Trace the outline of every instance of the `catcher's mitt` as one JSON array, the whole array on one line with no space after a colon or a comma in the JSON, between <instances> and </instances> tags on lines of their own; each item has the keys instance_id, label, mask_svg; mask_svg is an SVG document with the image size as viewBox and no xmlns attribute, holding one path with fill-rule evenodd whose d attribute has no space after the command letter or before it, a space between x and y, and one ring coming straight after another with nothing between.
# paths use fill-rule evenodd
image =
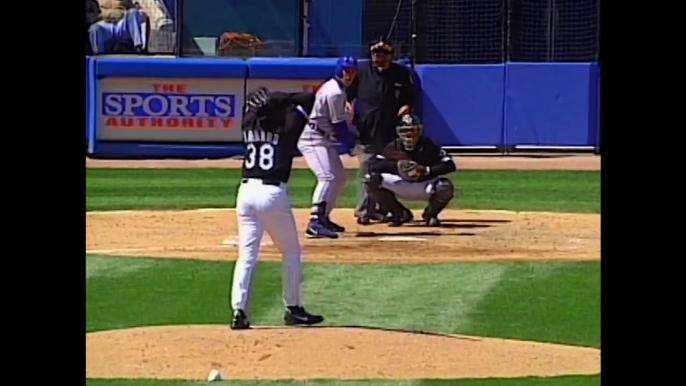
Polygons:
<instances>
[{"instance_id":1,"label":"catcher's mitt","mask_svg":"<svg viewBox=\"0 0 686 386\"><path fill-rule=\"evenodd\" d=\"M403 180L410 181L416 181L425 176L427 172L427 168L422 165L410 160L400 160L397 162L398 170L399 174Z\"/></svg>"}]
</instances>

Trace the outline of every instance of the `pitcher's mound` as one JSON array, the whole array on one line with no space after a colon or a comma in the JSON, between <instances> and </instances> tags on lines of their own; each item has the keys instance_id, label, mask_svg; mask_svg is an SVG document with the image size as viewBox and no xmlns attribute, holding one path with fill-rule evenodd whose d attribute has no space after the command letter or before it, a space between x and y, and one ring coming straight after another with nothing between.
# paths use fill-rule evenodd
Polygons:
<instances>
[{"instance_id":1,"label":"pitcher's mound","mask_svg":"<svg viewBox=\"0 0 686 386\"><path fill-rule=\"evenodd\" d=\"M531 342L453 335L436 335L365 328L323 327L285 328L271 327L232 332L227 326L198 325L194 326L167 326L107 331L87 334L87 378L146 378L204 380L212 369L221 370L225 377L231 379L312 379L316 378L359 379L391 378L395 379L553 376L567 374L600 374L600 349Z\"/></svg>"}]
</instances>

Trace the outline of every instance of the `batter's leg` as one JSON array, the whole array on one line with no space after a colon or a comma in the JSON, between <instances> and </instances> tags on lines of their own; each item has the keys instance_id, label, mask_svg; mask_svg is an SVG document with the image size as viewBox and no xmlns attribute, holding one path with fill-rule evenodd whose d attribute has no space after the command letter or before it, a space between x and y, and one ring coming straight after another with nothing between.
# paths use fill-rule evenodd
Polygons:
<instances>
[{"instance_id":1,"label":"batter's leg","mask_svg":"<svg viewBox=\"0 0 686 386\"><path fill-rule=\"evenodd\" d=\"M245 311L247 309L254 269L258 259L259 251L264 229L263 222L259 219L258 214L253 208L242 203L242 198L246 196L246 192L239 192L239 197L237 205L238 239L238 258L234 267L233 280L231 298L231 304L234 311L239 310Z\"/></svg>"},{"instance_id":2,"label":"batter's leg","mask_svg":"<svg viewBox=\"0 0 686 386\"><path fill-rule=\"evenodd\" d=\"M310 221L306 233L309 237L320 237L337 238L338 234L333 230L328 227L326 214L327 212L328 201L335 186L335 175L333 169L333 164L334 160L330 158L329 149L324 145L311 145L299 143L298 148L310 169L311 169L318 181L313 193L312 204L313 204ZM340 163L340 159L336 153L336 157Z\"/></svg>"},{"instance_id":3,"label":"batter's leg","mask_svg":"<svg viewBox=\"0 0 686 386\"><path fill-rule=\"evenodd\" d=\"M329 150L329 158L331 163L332 171L334 175L333 185L326 208L326 220L332 229L337 232L344 232L345 228L335 223L330 220L330 213L336 206L340 197L345 189L347 182L347 172L337 151L333 146L327 150Z\"/></svg>"}]
</instances>

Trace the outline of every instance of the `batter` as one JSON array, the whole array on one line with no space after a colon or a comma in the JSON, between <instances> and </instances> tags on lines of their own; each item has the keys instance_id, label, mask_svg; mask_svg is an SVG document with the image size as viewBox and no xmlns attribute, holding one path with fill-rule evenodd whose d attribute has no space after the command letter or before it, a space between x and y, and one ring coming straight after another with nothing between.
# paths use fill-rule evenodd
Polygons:
<instances>
[{"instance_id":1,"label":"batter","mask_svg":"<svg viewBox=\"0 0 686 386\"><path fill-rule=\"evenodd\" d=\"M234 268L231 301L233 314L231 329L248 329L250 325L246 312L254 269L257 262L262 236L266 231L281 254L283 261L283 300L286 307L284 321L286 325L315 324L323 321L323 317L309 313L302 307L301 290L302 272L301 251L296 224L292 210L287 187L292 168L292 161L297 143L307 119L296 107L310 109L314 101L314 95L310 93L293 93L271 92L264 87L248 94L242 124L243 140L247 148L242 167L242 180L238 190L236 208L239 243L239 255Z\"/></svg>"},{"instance_id":2,"label":"batter","mask_svg":"<svg viewBox=\"0 0 686 386\"><path fill-rule=\"evenodd\" d=\"M318 181L313 193L311 218L306 231L307 237L319 237L338 238L338 232L344 232L345 228L331 221L330 215L345 187L347 180L347 175L337 150L334 145L333 137L345 146L346 152L351 153L355 146L355 136L345 122L352 119L352 111L346 108L347 97L345 88L351 85L357 74L357 60L351 56L338 59L334 77L323 84L316 93L314 105L309 115L309 120L297 145L308 166L314 173Z\"/></svg>"}]
</instances>

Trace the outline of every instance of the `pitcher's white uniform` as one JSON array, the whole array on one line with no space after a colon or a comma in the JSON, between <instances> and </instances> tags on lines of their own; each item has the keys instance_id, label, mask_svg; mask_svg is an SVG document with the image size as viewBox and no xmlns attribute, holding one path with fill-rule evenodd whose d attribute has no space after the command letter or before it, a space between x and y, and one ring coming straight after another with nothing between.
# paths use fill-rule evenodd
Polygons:
<instances>
[{"instance_id":1,"label":"pitcher's white uniform","mask_svg":"<svg viewBox=\"0 0 686 386\"><path fill-rule=\"evenodd\" d=\"M344 86L337 80L333 78L323 84L316 93L314 106L309 117L309 122L306 126L297 145L308 166L314 173L318 181L314 191L312 200L313 204L327 202L325 216L328 216L336 204L345 187L347 180L347 174L332 140L334 136L333 125L340 122L345 122L352 119L352 112L346 110L346 94Z\"/></svg>"},{"instance_id":2,"label":"pitcher's white uniform","mask_svg":"<svg viewBox=\"0 0 686 386\"><path fill-rule=\"evenodd\" d=\"M292 162L296 144L306 120L301 114L292 109L292 104L313 104L313 97L311 93L297 93L289 94L274 92L269 94L269 113L260 116L253 114L244 119L242 129L246 152L242 169L242 180L238 191L236 208L239 244L239 256L235 264L231 300L234 316L232 328L247 328L247 318L244 312L247 308L254 268L257 263L262 236L266 230L283 259L283 301L287 307L299 309L287 311L287 317L292 317L292 313L305 312L301 305L301 248L296 224L292 210L287 186L292 168ZM308 314L292 324L312 324L303 321L319 322L318 316ZM268 98L265 93L264 102Z\"/></svg>"}]
</instances>

